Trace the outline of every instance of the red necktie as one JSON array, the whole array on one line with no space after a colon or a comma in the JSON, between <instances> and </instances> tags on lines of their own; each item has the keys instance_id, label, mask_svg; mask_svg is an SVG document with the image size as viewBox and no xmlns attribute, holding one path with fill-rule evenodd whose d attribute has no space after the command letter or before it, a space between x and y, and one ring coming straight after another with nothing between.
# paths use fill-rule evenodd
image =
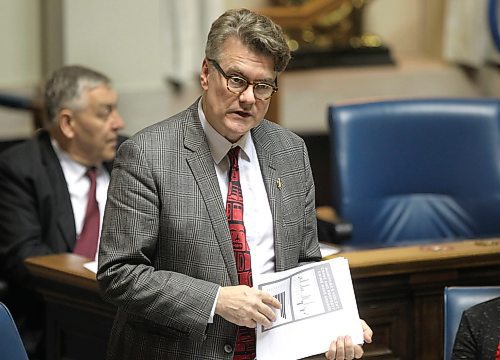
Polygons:
<instances>
[{"instance_id":1,"label":"red necktie","mask_svg":"<svg viewBox=\"0 0 500 360\"><path fill-rule=\"evenodd\" d=\"M233 247L239 281L239 284L244 285L252 286L252 277L250 249L246 240L246 232L243 220L243 198L240 181L239 167L238 165L239 147L235 147L228 152L230 162L229 181L226 210ZM255 359L256 353L256 340L255 329L239 326L238 331L234 355L233 359L240 360Z\"/></svg>"},{"instance_id":2,"label":"red necktie","mask_svg":"<svg viewBox=\"0 0 500 360\"><path fill-rule=\"evenodd\" d=\"M83 227L79 237L77 239L75 247L73 252L91 259L94 259L96 253L98 241L100 220L98 204L96 198L96 168L92 167L87 171L86 175L90 181L90 187L88 193L88 199L85 217Z\"/></svg>"}]
</instances>

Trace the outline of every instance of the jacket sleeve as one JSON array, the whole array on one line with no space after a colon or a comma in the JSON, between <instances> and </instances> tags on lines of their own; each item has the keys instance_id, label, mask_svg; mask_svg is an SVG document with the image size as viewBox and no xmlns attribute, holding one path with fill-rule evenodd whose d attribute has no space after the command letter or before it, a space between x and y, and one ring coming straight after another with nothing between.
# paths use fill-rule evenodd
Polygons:
<instances>
[{"instance_id":1,"label":"jacket sleeve","mask_svg":"<svg viewBox=\"0 0 500 360\"><path fill-rule=\"evenodd\" d=\"M26 257L49 254L53 251L42 241L42 231L39 210L44 204L37 198L36 189L36 180L30 174L26 174L18 163L14 165L3 157L0 162L0 262L3 276L10 280L22 283L28 275L27 269L23 262Z\"/></svg>"},{"instance_id":2,"label":"jacket sleeve","mask_svg":"<svg viewBox=\"0 0 500 360\"><path fill-rule=\"evenodd\" d=\"M154 177L151 163L137 143L132 139L125 142L120 146L113 168L104 218L98 259L99 265L97 277L103 297L127 313L128 317L148 322L161 328L194 338L203 339L212 307L219 285L202 279L189 276L176 270L189 264L181 263L175 256L165 259L167 255L160 254L162 246L161 241L177 241L172 237L160 239L160 226L166 227L165 223L160 223L162 199L159 194L157 181ZM184 219L177 219L178 224Z\"/></svg>"},{"instance_id":3,"label":"jacket sleeve","mask_svg":"<svg viewBox=\"0 0 500 360\"><path fill-rule=\"evenodd\" d=\"M321 255L319 247L317 232L317 224L315 206L315 190L312 172L310 165L308 153L305 144L303 144L304 177L305 191L305 198L304 217L303 215L304 222L303 226L304 230L304 235L302 241L301 255L299 259L300 265L311 262L321 260Z\"/></svg>"},{"instance_id":4,"label":"jacket sleeve","mask_svg":"<svg viewBox=\"0 0 500 360\"><path fill-rule=\"evenodd\" d=\"M452 359L461 359L465 360L468 359L473 360L478 357L478 352L477 343L473 333L472 325L466 311L462 315L460 323L454 342L452 354Z\"/></svg>"}]
</instances>

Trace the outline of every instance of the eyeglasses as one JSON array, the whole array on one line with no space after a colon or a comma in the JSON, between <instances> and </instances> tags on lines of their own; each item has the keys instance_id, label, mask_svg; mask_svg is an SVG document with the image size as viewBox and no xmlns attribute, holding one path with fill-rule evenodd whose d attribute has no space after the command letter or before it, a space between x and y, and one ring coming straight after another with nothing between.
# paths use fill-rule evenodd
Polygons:
<instances>
[{"instance_id":1,"label":"eyeglasses","mask_svg":"<svg viewBox=\"0 0 500 360\"><path fill-rule=\"evenodd\" d=\"M210 61L217 70L227 81L227 89L231 92L238 95L242 94L251 84L253 87L253 92L256 99L262 100L266 100L272 97L273 94L278 90L277 83L277 78L275 78L275 86L264 82L260 82L254 83L247 80L242 77L234 75L227 75L220 66L216 60L212 59L206 59Z\"/></svg>"}]
</instances>

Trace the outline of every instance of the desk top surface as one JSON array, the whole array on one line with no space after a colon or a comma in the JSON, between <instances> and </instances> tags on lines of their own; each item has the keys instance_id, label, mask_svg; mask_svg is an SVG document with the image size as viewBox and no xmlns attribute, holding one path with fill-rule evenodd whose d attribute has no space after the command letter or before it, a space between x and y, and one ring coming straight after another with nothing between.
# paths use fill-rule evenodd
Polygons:
<instances>
[{"instance_id":1,"label":"desk top surface","mask_svg":"<svg viewBox=\"0 0 500 360\"><path fill-rule=\"evenodd\" d=\"M93 290L97 290L96 274L85 268L84 264L90 260L81 256L70 253L63 253L61 254L57 254L27 258L25 262L30 272L36 277L59 281L59 282L66 283Z\"/></svg>"},{"instance_id":2,"label":"desk top surface","mask_svg":"<svg viewBox=\"0 0 500 360\"><path fill-rule=\"evenodd\" d=\"M500 264L500 238L493 238L489 239L481 239L416 245L343 252L329 257L341 256L348 259L353 277L362 276L375 276L393 273L408 273L435 270L446 268L463 268L484 265Z\"/></svg>"},{"instance_id":3,"label":"desk top surface","mask_svg":"<svg viewBox=\"0 0 500 360\"><path fill-rule=\"evenodd\" d=\"M344 252L327 257L330 258L341 256L346 258L349 262L353 278L360 277L379 276L388 274L417 272L435 270L452 267L457 268L463 268L476 266L500 264L500 237L490 239L472 240L400 247L395 247ZM56 280L91 289L97 289L95 274L82 266L90 260L83 257L68 253L27 258L25 262L34 276Z\"/></svg>"}]
</instances>

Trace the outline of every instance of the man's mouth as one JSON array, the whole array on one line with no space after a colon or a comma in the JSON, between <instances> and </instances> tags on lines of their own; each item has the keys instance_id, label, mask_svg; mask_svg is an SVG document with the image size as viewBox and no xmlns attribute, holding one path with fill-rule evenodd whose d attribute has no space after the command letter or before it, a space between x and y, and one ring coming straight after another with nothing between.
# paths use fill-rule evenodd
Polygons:
<instances>
[{"instance_id":1,"label":"man's mouth","mask_svg":"<svg viewBox=\"0 0 500 360\"><path fill-rule=\"evenodd\" d=\"M236 112L232 112L234 113L241 117L246 118L251 116L251 114L247 112L241 111L234 111Z\"/></svg>"}]
</instances>

